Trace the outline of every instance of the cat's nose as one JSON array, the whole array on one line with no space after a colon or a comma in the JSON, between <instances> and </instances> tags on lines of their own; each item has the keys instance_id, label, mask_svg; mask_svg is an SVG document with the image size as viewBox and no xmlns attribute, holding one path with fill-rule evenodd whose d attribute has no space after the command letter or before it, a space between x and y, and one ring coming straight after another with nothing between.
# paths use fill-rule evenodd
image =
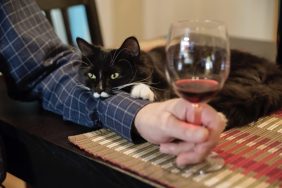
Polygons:
<instances>
[{"instance_id":1,"label":"cat's nose","mask_svg":"<svg viewBox=\"0 0 282 188\"><path fill-rule=\"evenodd\" d=\"M102 81L100 81L97 86L97 88L100 92L101 91L104 89Z\"/></svg>"},{"instance_id":2,"label":"cat's nose","mask_svg":"<svg viewBox=\"0 0 282 188\"><path fill-rule=\"evenodd\" d=\"M100 94L101 93L104 91L103 88L96 87L94 91Z\"/></svg>"}]
</instances>

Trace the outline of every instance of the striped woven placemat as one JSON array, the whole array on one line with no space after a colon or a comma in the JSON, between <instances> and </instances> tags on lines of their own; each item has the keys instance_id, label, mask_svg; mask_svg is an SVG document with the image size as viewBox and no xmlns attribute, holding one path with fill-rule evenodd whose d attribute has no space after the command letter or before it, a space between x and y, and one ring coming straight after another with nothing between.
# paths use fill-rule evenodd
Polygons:
<instances>
[{"instance_id":1,"label":"striped woven placemat","mask_svg":"<svg viewBox=\"0 0 282 188\"><path fill-rule=\"evenodd\" d=\"M108 130L104 129L74 136L69 136L69 141L88 153L94 158L110 164L115 167L141 177L161 187L207 187L226 188L230 187L235 188L249 188L282 187L282 117L281 112L260 119L256 122L240 128L232 129L221 134L220 144L213 150L225 159L225 167L219 171L202 175L195 172L204 167L205 163L194 165L190 165L182 169L177 168L174 164L174 157L169 155L163 154L158 151L158 146L149 143L145 143L137 145L130 143L116 134Z\"/></svg>"}]
</instances>

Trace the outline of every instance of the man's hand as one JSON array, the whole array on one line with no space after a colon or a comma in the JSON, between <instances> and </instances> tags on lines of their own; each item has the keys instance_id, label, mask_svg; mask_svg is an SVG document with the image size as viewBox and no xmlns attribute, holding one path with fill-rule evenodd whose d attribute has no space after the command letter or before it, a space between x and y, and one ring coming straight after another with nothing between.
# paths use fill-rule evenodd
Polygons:
<instances>
[{"instance_id":1,"label":"man's hand","mask_svg":"<svg viewBox=\"0 0 282 188\"><path fill-rule=\"evenodd\" d=\"M221 133L224 129L226 124L226 119L211 107L206 104L202 104L196 111L192 104L182 99L172 99L164 102L154 103L149 104L141 109L138 113L135 119L135 125L137 130L142 137L148 141L155 144L160 144L160 152L176 155L176 164L179 166L183 166L187 164L192 164L200 162L204 160L211 150L218 142ZM191 122L198 122L200 125L195 124ZM199 117L199 120L196 120L195 117Z\"/></svg>"}]
</instances>

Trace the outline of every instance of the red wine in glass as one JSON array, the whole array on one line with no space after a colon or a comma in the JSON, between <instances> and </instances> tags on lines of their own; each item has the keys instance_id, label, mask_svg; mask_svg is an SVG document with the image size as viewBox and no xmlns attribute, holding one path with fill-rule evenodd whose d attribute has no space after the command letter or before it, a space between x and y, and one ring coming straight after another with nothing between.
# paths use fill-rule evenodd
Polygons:
<instances>
[{"instance_id":1,"label":"red wine in glass","mask_svg":"<svg viewBox=\"0 0 282 188\"><path fill-rule=\"evenodd\" d=\"M193 103L200 103L209 101L220 89L220 85L217 80L205 79L181 79L175 81L174 84L175 89L181 97Z\"/></svg>"},{"instance_id":2,"label":"red wine in glass","mask_svg":"<svg viewBox=\"0 0 282 188\"><path fill-rule=\"evenodd\" d=\"M167 60L166 75L170 84L172 84L174 90L177 95L192 103L194 112L194 116L191 122L197 125L202 125L202 109L203 103L206 103L218 93L223 86L226 79L229 73L230 56L229 41L226 26L221 22L210 20L185 20L183 21L176 22L171 25L166 46L166 52ZM224 166L224 159L212 151L206 158L204 167L198 171L199 174L203 174L216 171L220 169Z\"/></svg>"}]
</instances>

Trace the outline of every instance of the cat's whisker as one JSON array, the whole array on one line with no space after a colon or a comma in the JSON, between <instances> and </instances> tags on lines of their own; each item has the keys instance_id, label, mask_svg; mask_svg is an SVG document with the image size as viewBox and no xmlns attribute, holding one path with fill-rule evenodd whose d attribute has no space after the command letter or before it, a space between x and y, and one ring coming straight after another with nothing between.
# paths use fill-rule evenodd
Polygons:
<instances>
[{"instance_id":1,"label":"cat's whisker","mask_svg":"<svg viewBox=\"0 0 282 188\"><path fill-rule=\"evenodd\" d=\"M82 85L79 87L81 87L89 91L92 90L90 88Z\"/></svg>"},{"instance_id":2,"label":"cat's whisker","mask_svg":"<svg viewBox=\"0 0 282 188\"><path fill-rule=\"evenodd\" d=\"M132 82L134 83L130 83L119 86L112 88L114 89L118 89L119 90L129 86L136 85L140 83Z\"/></svg>"},{"instance_id":3,"label":"cat's whisker","mask_svg":"<svg viewBox=\"0 0 282 188\"><path fill-rule=\"evenodd\" d=\"M140 80L134 82L137 82L144 83L148 84L148 81L147 80L151 78L151 75L148 75L147 77Z\"/></svg>"},{"instance_id":4,"label":"cat's whisker","mask_svg":"<svg viewBox=\"0 0 282 188\"><path fill-rule=\"evenodd\" d=\"M114 94L120 92L120 90L113 90L112 88L112 91Z\"/></svg>"},{"instance_id":5,"label":"cat's whisker","mask_svg":"<svg viewBox=\"0 0 282 188\"><path fill-rule=\"evenodd\" d=\"M91 89L88 87L82 84L76 84L77 87L81 87L82 88L90 91ZM78 81L77 79L76 81Z\"/></svg>"},{"instance_id":6,"label":"cat's whisker","mask_svg":"<svg viewBox=\"0 0 282 188\"><path fill-rule=\"evenodd\" d=\"M162 91L166 91L168 89L163 89L155 87L154 87L150 85L149 87L154 89L157 90Z\"/></svg>"},{"instance_id":7,"label":"cat's whisker","mask_svg":"<svg viewBox=\"0 0 282 188\"><path fill-rule=\"evenodd\" d=\"M150 85L157 85L161 82L159 81L157 82L151 82Z\"/></svg>"},{"instance_id":8,"label":"cat's whisker","mask_svg":"<svg viewBox=\"0 0 282 188\"><path fill-rule=\"evenodd\" d=\"M89 64L84 61L81 60L80 62L86 66L89 66Z\"/></svg>"},{"instance_id":9,"label":"cat's whisker","mask_svg":"<svg viewBox=\"0 0 282 188\"><path fill-rule=\"evenodd\" d=\"M115 87L112 89L118 89L119 90L129 86L141 84L147 84L145 85L149 84L146 82L142 82L142 80L140 81L130 83ZM152 88L154 88L153 86Z\"/></svg>"},{"instance_id":10,"label":"cat's whisker","mask_svg":"<svg viewBox=\"0 0 282 188\"><path fill-rule=\"evenodd\" d=\"M148 85L148 83L147 82L143 82L137 81L139 82L134 82L126 84L112 88L112 90L118 90L118 91L122 89L133 85L144 84ZM166 89L163 89L151 86L150 84L149 87L154 89L157 90L162 91L166 91Z\"/></svg>"}]
</instances>

